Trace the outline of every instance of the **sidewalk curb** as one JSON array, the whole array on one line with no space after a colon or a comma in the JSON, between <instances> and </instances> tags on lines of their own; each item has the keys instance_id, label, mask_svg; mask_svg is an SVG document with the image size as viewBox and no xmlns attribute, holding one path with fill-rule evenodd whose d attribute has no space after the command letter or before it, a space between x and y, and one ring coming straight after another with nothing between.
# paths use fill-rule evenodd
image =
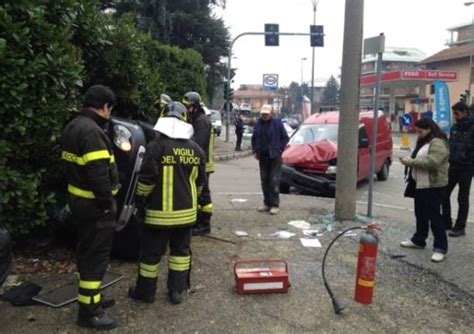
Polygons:
<instances>
[{"instance_id":1,"label":"sidewalk curb","mask_svg":"<svg viewBox=\"0 0 474 334\"><path fill-rule=\"evenodd\" d=\"M215 156L215 161L223 161L241 158L246 157L252 155L252 151L250 150L246 150L246 151L231 153L224 154L217 156Z\"/></svg>"}]
</instances>

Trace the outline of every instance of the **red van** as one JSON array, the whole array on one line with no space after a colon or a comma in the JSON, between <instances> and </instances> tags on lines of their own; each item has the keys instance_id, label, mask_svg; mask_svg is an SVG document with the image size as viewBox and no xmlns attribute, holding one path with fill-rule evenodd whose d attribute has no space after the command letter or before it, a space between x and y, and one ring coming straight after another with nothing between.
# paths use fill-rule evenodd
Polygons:
<instances>
[{"instance_id":1,"label":"red van","mask_svg":"<svg viewBox=\"0 0 474 334\"><path fill-rule=\"evenodd\" d=\"M283 162L280 185L280 191L287 194L291 187L317 195L334 197L335 192L337 169L337 148L339 117L339 112L327 112L313 115L306 120L290 139L289 143L282 156ZM376 154L376 173L378 180L384 181L388 178L390 166L392 162L392 148L393 144L390 124L383 112L379 110L378 119L378 128ZM370 175L370 148L373 141L372 132L373 111L361 111L359 119L358 181L368 179Z\"/></svg>"}]
</instances>

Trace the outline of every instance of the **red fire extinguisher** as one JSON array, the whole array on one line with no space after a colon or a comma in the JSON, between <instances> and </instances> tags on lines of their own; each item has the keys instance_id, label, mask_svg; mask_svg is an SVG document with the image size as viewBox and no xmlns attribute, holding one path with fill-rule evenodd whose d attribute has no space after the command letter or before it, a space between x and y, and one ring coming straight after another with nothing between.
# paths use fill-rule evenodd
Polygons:
<instances>
[{"instance_id":1,"label":"red fire extinguisher","mask_svg":"<svg viewBox=\"0 0 474 334\"><path fill-rule=\"evenodd\" d=\"M357 271L354 301L364 304L371 304L373 297L375 283L376 263L378 244L378 235L370 228L360 237Z\"/></svg>"}]
</instances>

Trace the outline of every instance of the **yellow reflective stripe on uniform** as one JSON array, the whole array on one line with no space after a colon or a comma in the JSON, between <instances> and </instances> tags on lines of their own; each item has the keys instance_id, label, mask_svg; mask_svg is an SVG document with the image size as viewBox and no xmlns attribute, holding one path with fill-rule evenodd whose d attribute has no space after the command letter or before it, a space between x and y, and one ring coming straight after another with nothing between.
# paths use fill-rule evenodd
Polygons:
<instances>
[{"instance_id":1,"label":"yellow reflective stripe on uniform","mask_svg":"<svg viewBox=\"0 0 474 334\"><path fill-rule=\"evenodd\" d=\"M95 151L87 153L88 154L83 155L82 159L84 160L85 164L86 164L89 162L102 159L107 159L111 160L113 156L112 154L111 156L108 150L98 150L100 151Z\"/></svg>"},{"instance_id":2,"label":"yellow reflective stripe on uniform","mask_svg":"<svg viewBox=\"0 0 474 334\"><path fill-rule=\"evenodd\" d=\"M205 171L207 172L211 172L215 171L215 166L214 162L209 162L205 164L207 165L206 166Z\"/></svg>"},{"instance_id":3,"label":"yellow reflective stripe on uniform","mask_svg":"<svg viewBox=\"0 0 474 334\"><path fill-rule=\"evenodd\" d=\"M169 188L168 193L169 197L168 204L168 210L166 211L173 211L174 203L173 204L174 198L174 168L173 166L169 166L170 170L169 175L169 182L168 186Z\"/></svg>"},{"instance_id":4,"label":"yellow reflective stripe on uniform","mask_svg":"<svg viewBox=\"0 0 474 334\"><path fill-rule=\"evenodd\" d=\"M173 185L174 167L172 166L163 166L163 186L162 195L163 207L163 211L173 211Z\"/></svg>"},{"instance_id":5,"label":"yellow reflective stripe on uniform","mask_svg":"<svg viewBox=\"0 0 474 334\"><path fill-rule=\"evenodd\" d=\"M197 218L197 214L195 212L193 215L182 217L177 218L153 217L146 217L145 222L145 224L160 226L177 226L186 224L190 224L195 222Z\"/></svg>"},{"instance_id":6,"label":"yellow reflective stripe on uniform","mask_svg":"<svg viewBox=\"0 0 474 334\"><path fill-rule=\"evenodd\" d=\"M198 193L196 186L196 181L198 174L198 168L199 167L195 166L192 168L192 172L190 174L190 181L192 196L192 204L193 208L196 208L197 207L197 203Z\"/></svg>"},{"instance_id":7,"label":"yellow reflective stripe on uniform","mask_svg":"<svg viewBox=\"0 0 474 334\"><path fill-rule=\"evenodd\" d=\"M150 278L156 278L159 276L160 270L160 264L150 265L151 264L140 263L140 266L139 275L143 277Z\"/></svg>"},{"instance_id":8,"label":"yellow reflective stripe on uniform","mask_svg":"<svg viewBox=\"0 0 474 334\"><path fill-rule=\"evenodd\" d=\"M172 166L163 166L163 173L162 196L162 203L163 211L172 211L173 209L173 189L174 191L173 185L174 167Z\"/></svg>"},{"instance_id":9,"label":"yellow reflective stripe on uniform","mask_svg":"<svg viewBox=\"0 0 474 334\"><path fill-rule=\"evenodd\" d=\"M195 208L191 208L189 209L177 210L169 212L166 212L161 210L157 210L147 209L146 214L147 216L154 217L178 217L186 215L194 214L197 210Z\"/></svg>"},{"instance_id":10,"label":"yellow reflective stripe on uniform","mask_svg":"<svg viewBox=\"0 0 474 334\"><path fill-rule=\"evenodd\" d=\"M78 295L78 299L79 303L86 304L96 304L100 303L101 299L101 295L100 293L93 296L87 296L80 294Z\"/></svg>"},{"instance_id":11,"label":"yellow reflective stripe on uniform","mask_svg":"<svg viewBox=\"0 0 474 334\"><path fill-rule=\"evenodd\" d=\"M115 158L113 154L111 155L108 150L101 150L97 151L93 151L86 154L82 156L78 156L75 154L70 152L64 151L62 151L61 156L62 159L82 166L92 161L103 159L107 159L109 160L111 164L115 162Z\"/></svg>"},{"instance_id":12,"label":"yellow reflective stripe on uniform","mask_svg":"<svg viewBox=\"0 0 474 334\"><path fill-rule=\"evenodd\" d=\"M147 196L152 192L155 187L155 185L154 184L148 185L144 183L140 182L138 182L136 193L137 195L142 196Z\"/></svg>"},{"instance_id":13,"label":"yellow reflective stripe on uniform","mask_svg":"<svg viewBox=\"0 0 474 334\"><path fill-rule=\"evenodd\" d=\"M94 199L96 198L93 192L81 189L70 184L68 186L68 192L79 197L90 199ZM117 189L115 189L111 191L112 195L116 195L117 194L119 190Z\"/></svg>"},{"instance_id":14,"label":"yellow reflective stripe on uniform","mask_svg":"<svg viewBox=\"0 0 474 334\"><path fill-rule=\"evenodd\" d=\"M102 282L103 281L89 281L79 280L79 288L90 290L96 290L100 289Z\"/></svg>"},{"instance_id":15,"label":"yellow reflective stripe on uniform","mask_svg":"<svg viewBox=\"0 0 474 334\"><path fill-rule=\"evenodd\" d=\"M206 205L204 205L201 207L201 211L207 213L212 213L213 211L213 205L214 204L210 203Z\"/></svg>"},{"instance_id":16,"label":"yellow reflective stripe on uniform","mask_svg":"<svg viewBox=\"0 0 474 334\"><path fill-rule=\"evenodd\" d=\"M197 211L195 209L194 211L187 214L175 215L165 215L167 214L162 215L158 214L152 215L146 215L146 219L156 220L160 220L160 219L164 220L168 220L185 219L190 219L195 216L197 215Z\"/></svg>"},{"instance_id":17,"label":"yellow reflective stripe on uniform","mask_svg":"<svg viewBox=\"0 0 474 334\"><path fill-rule=\"evenodd\" d=\"M178 271L188 271L190 268L191 261L191 257L189 256L184 257L180 256L170 256L169 259L169 270Z\"/></svg>"},{"instance_id":18,"label":"yellow reflective stripe on uniform","mask_svg":"<svg viewBox=\"0 0 474 334\"><path fill-rule=\"evenodd\" d=\"M168 178L168 174L169 170L168 170L167 166L163 166L162 188L162 206L163 210L166 210L167 206L168 193L168 187L166 186Z\"/></svg>"}]
</instances>

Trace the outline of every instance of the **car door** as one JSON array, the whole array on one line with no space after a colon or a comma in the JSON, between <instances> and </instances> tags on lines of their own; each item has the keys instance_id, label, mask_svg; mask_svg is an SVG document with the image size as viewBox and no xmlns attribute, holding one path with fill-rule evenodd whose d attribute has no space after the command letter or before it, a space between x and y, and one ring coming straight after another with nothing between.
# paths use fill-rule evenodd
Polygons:
<instances>
[{"instance_id":1,"label":"car door","mask_svg":"<svg viewBox=\"0 0 474 334\"><path fill-rule=\"evenodd\" d=\"M362 124L359 127L358 143L359 141L358 150L358 181L368 178L370 174L370 144L366 126Z\"/></svg>"}]
</instances>

